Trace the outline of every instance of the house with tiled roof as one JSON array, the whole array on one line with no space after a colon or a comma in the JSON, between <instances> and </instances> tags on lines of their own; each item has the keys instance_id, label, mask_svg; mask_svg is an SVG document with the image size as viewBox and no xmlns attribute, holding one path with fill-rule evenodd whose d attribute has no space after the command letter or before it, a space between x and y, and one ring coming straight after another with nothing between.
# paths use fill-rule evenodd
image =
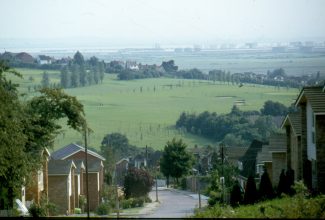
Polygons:
<instances>
[{"instance_id":1,"label":"house with tiled roof","mask_svg":"<svg viewBox=\"0 0 325 220\"><path fill-rule=\"evenodd\" d=\"M75 159L84 159L85 157L85 148L75 143L70 143L72 144L67 145L56 151L51 154L51 158L55 159L56 160ZM87 149L88 156L88 160L98 160L105 161L105 158L97 153L91 150Z\"/></svg>"},{"instance_id":2,"label":"house with tiled roof","mask_svg":"<svg viewBox=\"0 0 325 220\"><path fill-rule=\"evenodd\" d=\"M115 173L116 183L120 186L124 186L124 178L126 174L129 167L129 158L122 158L122 159L117 162L116 161L115 168Z\"/></svg>"},{"instance_id":3,"label":"house with tiled roof","mask_svg":"<svg viewBox=\"0 0 325 220\"><path fill-rule=\"evenodd\" d=\"M75 177L75 207L81 208L79 205L79 200L81 195L85 195L86 194L84 190L85 178L85 166L83 160L74 160L74 162L76 166L75 174L74 179Z\"/></svg>"},{"instance_id":4,"label":"house with tiled roof","mask_svg":"<svg viewBox=\"0 0 325 220\"><path fill-rule=\"evenodd\" d=\"M23 189L22 196L22 203L28 207L33 203L40 204L41 198L43 195L46 199L48 196L48 165L50 154L51 153L45 148L40 151L39 156L40 154L42 164L40 168L32 174L31 182L26 185Z\"/></svg>"},{"instance_id":5,"label":"house with tiled roof","mask_svg":"<svg viewBox=\"0 0 325 220\"><path fill-rule=\"evenodd\" d=\"M302 164L303 172L303 179L308 187L312 189L320 192L325 193L325 164L324 160L325 154L325 85L319 86L304 87L301 91L297 99L296 98L295 106L301 110L301 138L302 154L302 158L307 158L307 160L300 161Z\"/></svg>"},{"instance_id":6,"label":"house with tiled roof","mask_svg":"<svg viewBox=\"0 0 325 220\"><path fill-rule=\"evenodd\" d=\"M236 166L238 166L238 160L245 154L248 149L248 147L226 147L225 150L225 160L230 164Z\"/></svg>"},{"instance_id":7,"label":"house with tiled roof","mask_svg":"<svg viewBox=\"0 0 325 220\"><path fill-rule=\"evenodd\" d=\"M301 137L301 113L300 111L292 113L289 113L284 120L281 126L282 129L285 129L286 133L286 137L287 159L287 169L292 169L294 172L294 180L297 181L302 180L304 175L303 176L303 171L306 172L306 169L303 169L303 164L306 164L307 156L307 150L306 145L304 149L302 148Z\"/></svg>"},{"instance_id":8,"label":"house with tiled roof","mask_svg":"<svg viewBox=\"0 0 325 220\"><path fill-rule=\"evenodd\" d=\"M242 188L245 188L246 183L249 176L251 175L258 180L259 176L257 174L256 169L256 165L258 153L262 151L263 145L268 144L258 140L253 140L251 144L243 156L238 160L239 176L239 181Z\"/></svg>"},{"instance_id":9,"label":"house with tiled roof","mask_svg":"<svg viewBox=\"0 0 325 220\"><path fill-rule=\"evenodd\" d=\"M37 62L41 65L46 64L50 64L52 63L52 59L54 59L49 56L44 55L40 55L37 57Z\"/></svg>"},{"instance_id":10,"label":"house with tiled roof","mask_svg":"<svg viewBox=\"0 0 325 220\"><path fill-rule=\"evenodd\" d=\"M58 214L73 214L75 206L75 183L74 179L76 166L73 160L53 160L53 159L49 161L48 168L48 195L49 201L55 204L57 209Z\"/></svg>"},{"instance_id":11,"label":"house with tiled roof","mask_svg":"<svg viewBox=\"0 0 325 220\"><path fill-rule=\"evenodd\" d=\"M278 185L281 172L283 169L285 170L287 166L286 143L286 135L284 134L278 133L280 134L275 133L270 135L268 143L262 146L262 150L257 154L256 169L256 171L259 176L260 179L261 177L265 168L268 174L273 186L275 187Z\"/></svg>"},{"instance_id":12,"label":"house with tiled roof","mask_svg":"<svg viewBox=\"0 0 325 220\"><path fill-rule=\"evenodd\" d=\"M105 158L95 152L91 150L87 150L88 166L88 178L89 196L90 210L95 211L99 204L101 192L102 192L104 183L104 168L103 161L105 161ZM72 160L77 161L82 160L85 167L86 167L85 156L85 148L75 143L72 143L52 153L51 156L54 160ZM84 172L82 175L83 180L81 184L83 189L82 194L86 196L86 175Z\"/></svg>"}]
</instances>

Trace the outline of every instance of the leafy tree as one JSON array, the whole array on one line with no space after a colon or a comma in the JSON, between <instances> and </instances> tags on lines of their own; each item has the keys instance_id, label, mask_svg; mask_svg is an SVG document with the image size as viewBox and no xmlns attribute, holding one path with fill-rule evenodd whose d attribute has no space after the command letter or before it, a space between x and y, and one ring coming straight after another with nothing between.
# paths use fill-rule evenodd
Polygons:
<instances>
[{"instance_id":1,"label":"leafy tree","mask_svg":"<svg viewBox=\"0 0 325 220\"><path fill-rule=\"evenodd\" d=\"M114 171L116 162L124 157L128 157L135 154L139 153L139 149L138 149L134 146L130 145L128 139L125 135L118 133L111 133L106 135L103 139L101 143L101 153L105 158L105 180L107 184L111 183L112 179L111 173Z\"/></svg>"},{"instance_id":2,"label":"leafy tree","mask_svg":"<svg viewBox=\"0 0 325 220\"><path fill-rule=\"evenodd\" d=\"M136 197L147 196L148 194L151 190L154 183L153 179L150 174L146 171L141 169L133 168L129 168L127 173L125 177L124 186L124 190L125 196L127 199L132 197Z\"/></svg>"},{"instance_id":3,"label":"leafy tree","mask_svg":"<svg viewBox=\"0 0 325 220\"><path fill-rule=\"evenodd\" d=\"M259 139L264 141L268 140L268 139L272 133L275 133L277 128L274 122L273 121L271 116L261 116L255 121L254 126L256 129L257 127L257 133L260 137L261 138L256 138L254 139Z\"/></svg>"},{"instance_id":4,"label":"leafy tree","mask_svg":"<svg viewBox=\"0 0 325 220\"><path fill-rule=\"evenodd\" d=\"M238 107L237 105L233 105L232 109L231 110L230 115L235 116L241 116L243 113Z\"/></svg>"},{"instance_id":5,"label":"leafy tree","mask_svg":"<svg viewBox=\"0 0 325 220\"><path fill-rule=\"evenodd\" d=\"M171 177L176 178L176 182L178 183L178 179L189 172L189 171L192 167L193 163L193 159L191 154L189 154L186 150L187 144L183 143L182 139L177 140L173 137L172 141L168 141L164 148L163 154L160 163L160 168L162 173L166 176L167 180L167 184L169 184L169 177Z\"/></svg>"},{"instance_id":6,"label":"leafy tree","mask_svg":"<svg viewBox=\"0 0 325 220\"><path fill-rule=\"evenodd\" d=\"M166 72L176 72L178 70L178 66L175 66L174 60L170 60L166 62L164 62L166 61L162 62L162 66Z\"/></svg>"},{"instance_id":7,"label":"leafy tree","mask_svg":"<svg viewBox=\"0 0 325 220\"><path fill-rule=\"evenodd\" d=\"M256 202L257 198L257 193L255 180L252 174L248 178L245 189L244 198L243 202L245 203L243 204L254 204Z\"/></svg>"},{"instance_id":8,"label":"leafy tree","mask_svg":"<svg viewBox=\"0 0 325 220\"><path fill-rule=\"evenodd\" d=\"M105 70L105 64L103 60L102 62L101 62L98 64L99 74L100 79L101 83L103 82Z\"/></svg>"},{"instance_id":9,"label":"leafy tree","mask_svg":"<svg viewBox=\"0 0 325 220\"><path fill-rule=\"evenodd\" d=\"M288 108L284 105L283 104L278 102L274 102L270 100L269 100L265 102L263 108L262 107L261 112L263 115L280 116L285 116L288 112Z\"/></svg>"},{"instance_id":10,"label":"leafy tree","mask_svg":"<svg viewBox=\"0 0 325 220\"><path fill-rule=\"evenodd\" d=\"M83 106L73 97L66 95L61 90L44 88L40 90L41 95L33 98L27 102L22 102L19 98L19 94L17 90L17 85L6 79L5 74L10 73L20 76L17 72L11 69L0 61L0 128L0 179L1 197L2 205L12 210L14 198L19 195L22 185L26 185L30 179L30 174L40 168L41 162L40 152L46 147L51 147L54 139L62 127L56 123L59 119L68 118L67 123L70 127L79 131L86 128L86 122L84 118Z\"/></svg>"},{"instance_id":11,"label":"leafy tree","mask_svg":"<svg viewBox=\"0 0 325 220\"><path fill-rule=\"evenodd\" d=\"M79 66L77 65L73 65L71 69L72 70L71 79L71 87L75 88L79 87L80 79Z\"/></svg>"},{"instance_id":12,"label":"leafy tree","mask_svg":"<svg viewBox=\"0 0 325 220\"><path fill-rule=\"evenodd\" d=\"M278 68L280 69L276 69L271 72L272 71L268 71L267 74L268 78L283 77L285 77L286 76L285 71L283 68Z\"/></svg>"},{"instance_id":13,"label":"leafy tree","mask_svg":"<svg viewBox=\"0 0 325 220\"><path fill-rule=\"evenodd\" d=\"M82 55L78 50L75 54L73 59L74 63L80 65L78 66L84 65L85 62L84 59L83 55Z\"/></svg>"},{"instance_id":14,"label":"leafy tree","mask_svg":"<svg viewBox=\"0 0 325 220\"><path fill-rule=\"evenodd\" d=\"M83 66L82 64L80 67L80 76L79 78L81 87L82 86L86 86L88 82L87 79L87 74L85 68L84 64Z\"/></svg>"},{"instance_id":15,"label":"leafy tree","mask_svg":"<svg viewBox=\"0 0 325 220\"><path fill-rule=\"evenodd\" d=\"M260 184L259 191L259 195L260 199L264 200L266 199L270 199L274 198L274 193L271 181L268 174L266 169L264 169L264 173L262 174Z\"/></svg>"},{"instance_id":16,"label":"leafy tree","mask_svg":"<svg viewBox=\"0 0 325 220\"><path fill-rule=\"evenodd\" d=\"M211 173L209 180L208 192L209 196L208 202L209 206L213 206L219 202L222 201L222 184L220 181L220 176L218 171L217 170L213 170Z\"/></svg>"},{"instance_id":17,"label":"leafy tree","mask_svg":"<svg viewBox=\"0 0 325 220\"><path fill-rule=\"evenodd\" d=\"M71 85L71 75L67 67L65 67L61 70L60 79L61 87L65 88L69 88Z\"/></svg>"},{"instance_id":18,"label":"leafy tree","mask_svg":"<svg viewBox=\"0 0 325 220\"><path fill-rule=\"evenodd\" d=\"M89 64L92 66L97 66L99 62L97 57L93 56L89 59Z\"/></svg>"},{"instance_id":19,"label":"leafy tree","mask_svg":"<svg viewBox=\"0 0 325 220\"><path fill-rule=\"evenodd\" d=\"M94 76L94 80L95 84L98 84L100 80L100 75L99 70L97 66L93 67L93 71L92 69Z\"/></svg>"},{"instance_id":20,"label":"leafy tree","mask_svg":"<svg viewBox=\"0 0 325 220\"><path fill-rule=\"evenodd\" d=\"M41 83L43 88L48 88L50 85L50 81L49 74L45 71L44 71L42 76L42 80Z\"/></svg>"}]
</instances>

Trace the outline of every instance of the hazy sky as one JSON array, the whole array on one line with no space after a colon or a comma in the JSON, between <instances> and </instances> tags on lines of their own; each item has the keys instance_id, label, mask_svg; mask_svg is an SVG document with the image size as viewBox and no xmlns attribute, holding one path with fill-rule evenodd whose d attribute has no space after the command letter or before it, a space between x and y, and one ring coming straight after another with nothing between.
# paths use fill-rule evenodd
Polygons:
<instances>
[{"instance_id":1,"label":"hazy sky","mask_svg":"<svg viewBox=\"0 0 325 220\"><path fill-rule=\"evenodd\" d=\"M196 43L215 43L228 40L258 41L269 40L295 40L311 38L325 38L325 0L115 0L6 0L0 0L1 17L0 22L0 39L11 38L52 39L74 39L88 41L94 39L99 42L104 41L119 44L141 44L145 43L153 45L155 43L165 44Z\"/></svg>"}]
</instances>

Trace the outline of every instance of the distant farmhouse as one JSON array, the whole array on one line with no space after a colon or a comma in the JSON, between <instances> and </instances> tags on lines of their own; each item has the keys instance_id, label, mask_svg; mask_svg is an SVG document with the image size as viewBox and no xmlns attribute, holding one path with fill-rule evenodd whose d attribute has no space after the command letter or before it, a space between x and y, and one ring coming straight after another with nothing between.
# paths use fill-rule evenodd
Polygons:
<instances>
[{"instance_id":1,"label":"distant farmhouse","mask_svg":"<svg viewBox=\"0 0 325 220\"><path fill-rule=\"evenodd\" d=\"M39 55L37 58L37 62L41 65L48 64L52 64L52 59L54 59L50 57L45 55Z\"/></svg>"}]
</instances>

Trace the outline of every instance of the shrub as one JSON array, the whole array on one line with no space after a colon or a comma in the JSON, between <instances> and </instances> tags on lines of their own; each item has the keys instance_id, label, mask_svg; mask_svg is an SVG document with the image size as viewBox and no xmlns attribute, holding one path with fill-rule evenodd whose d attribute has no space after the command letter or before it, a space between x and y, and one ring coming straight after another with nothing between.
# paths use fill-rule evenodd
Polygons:
<instances>
[{"instance_id":1,"label":"shrub","mask_svg":"<svg viewBox=\"0 0 325 220\"><path fill-rule=\"evenodd\" d=\"M251 174L248 178L245 189L244 200L244 204L254 204L256 202L257 198L257 193L255 180L253 176Z\"/></svg>"},{"instance_id":2,"label":"shrub","mask_svg":"<svg viewBox=\"0 0 325 220\"><path fill-rule=\"evenodd\" d=\"M144 202L147 203L151 203L152 201L150 197L146 196L145 198L144 196Z\"/></svg>"},{"instance_id":3,"label":"shrub","mask_svg":"<svg viewBox=\"0 0 325 220\"><path fill-rule=\"evenodd\" d=\"M182 190L186 190L187 188L186 178L184 176L181 180L181 188Z\"/></svg>"},{"instance_id":4,"label":"shrub","mask_svg":"<svg viewBox=\"0 0 325 220\"><path fill-rule=\"evenodd\" d=\"M133 200L131 197L130 199L126 199L121 201L120 204L120 206L124 209L132 208L132 200Z\"/></svg>"},{"instance_id":5,"label":"shrub","mask_svg":"<svg viewBox=\"0 0 325 220\"><path fill-rule=\"evenodd\" d=\"M46 216L46 210L44 208L37 204L33 203L34 204L31 204L29 209L28 210L30 214L33 218L43 217Z\"/></svg>"},{"instance_id":6,"label":"shrub","mask_svg":"<svg viewBox=\"0 0 325 220\"><path fill-rule=\"evenodd\" d=\"M84 195L80 195L79 198L79 205L81 209L82 214L83 213L85 209L86 203L87 205L87 200L85 196Z\"/></svg>"},{"instance_id":7,"label":"shrub","mask_svg":"<svg viewBox=\"0 0 325 220\"><path fill-rule=\"evenodd\" d=\"M144 203L147 202L151 202L151 199L148 197L140 197L136 198L131 198L123 200L122 200L120 204L123 209L134 208L139 207L143 207Z\"/></svg>"},{"instance_id":8,"label":"shrub","mask_svg":"<svg viewBox=\"0 0 325 220\"><path fill-rule=\"evenodd\" d=\"M230 202L231 206L238 206L242 201L242 194L240 186L238 181L236 181L232 188L230 195Z\"/></svg>"},{"instance_id":9,"label":"shrub","mask_svg":"<svg viewBox=\"0 0 325 220\"><path fill-rule=\"evenodd\" d=\"M260 183L259 192L259 196L261 200L270 199L274 198L274 193L271 181L270 180L269 176L265 168L263 175L262 173L262 175Z\"/></svg>"},{"instance_id":10,"label":"shrub","mask_svg":"<svg viewBox=\"0 0 325 220\"><path fill-rule=\"evenodd\" d=\"M110 212L110 205L107 203L102 203L97 207L96 212L96 214L99 215L108 215Z\"/></svg>"},{"instance_id":11,"label":"shrub","mask_svg":"<svg viewBox=\"0 0 325 220\"><path fill-rule=\"evenodd\" d=\"M151 191L153 184L154 184L153 179L147 171L140 169L134 168L130 168L127 173L125 177L124 186L124 190L125 196L126 198L137 197L145 196Z\"/></svg>"},{"instance_id":12,"label":"shrub","mask_svg":"<svg viewBox=\"0 0 325 220\"><path fill-rule=\"evenodd\" d=\"M79 208L75 208L74 211L75 214L81 214L81 209Z\"/></svg>"}]
</instances>

